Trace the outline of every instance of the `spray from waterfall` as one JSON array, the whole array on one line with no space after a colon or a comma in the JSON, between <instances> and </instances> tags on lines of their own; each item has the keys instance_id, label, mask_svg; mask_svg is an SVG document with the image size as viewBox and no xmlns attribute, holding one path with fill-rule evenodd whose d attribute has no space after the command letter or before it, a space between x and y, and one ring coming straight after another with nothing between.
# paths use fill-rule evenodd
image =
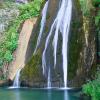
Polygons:
<instances>
[{"instance_id":1,"label":"spray from waterfall","mask_svg":"<svg viewBox=\"0 0 100 100\"><path fill-rule=\"evenodd\" d=\"M34 51L34 55L35 54L40 43L40 42L43 32L46 20L46 16L48 7L49 0L45 3L43 10L42 9L42 13L41 26L39 34L37 41L36 47Z\"/></svg>"},{"instance_id":2,"label":"spray from waterfall","mask_svg":"<svg viewBox=\"0 0 100 100\"><path fill-rule=\"evenodd\" d=\"M13 88L20 88L20 82L19 77L20 79L20 73L21 69L20 68L17 72L16 77L15 75L15 79L13 83Z\"/></svg>"},{"instance_id":3,"label":"spray from waterfall","mask_svg":"<svg viewBox=\"0 0 100 100\"><path fill-rule=\"evenodd\" d=\"M48 71L48 76L47 87L48 88L50 89L51 87L51 72L50 67Z\"/></svg>"}]
</instances>

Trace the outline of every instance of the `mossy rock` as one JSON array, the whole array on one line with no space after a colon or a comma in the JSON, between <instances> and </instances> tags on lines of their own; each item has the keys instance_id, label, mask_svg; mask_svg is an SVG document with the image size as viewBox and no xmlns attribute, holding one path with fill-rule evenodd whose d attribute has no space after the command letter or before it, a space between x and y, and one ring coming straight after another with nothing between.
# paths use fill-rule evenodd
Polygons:
<instances>
[{"instance_id":1,"label":"mossy rock","mask_svg":"<svg viewBox=\"0 0 100 100\"><path fill-rule=\"evenodd\" d=\"M76 8L73 8L73 13L72 17L71 28L69 36L69 41L68 46L69 44L68 53L68 80L72 80L76 75L76 72L80 64L79 65L80 53L81 52L84 44L83 45L84 34L82 29L83 25L83 21L82 17L83 17L80 8L81 10L81 7L79 1L79 0L76 1L78 2L74 2Z\"/></svg>"},{"instance_id":2,"label":"mossy rock","mask_svg":"<svg viewBox=\"0 0 100 100\"><path fill-rule=\"evenodd\" d=\"M33 56L30 60L25 66L22 70L21 72L21 76L20 80L25 83L22 83L29 86L30 86L31 83L31 86L35 86L33 85L39 83L39 85L42 81L42 83L46 81L45 80L42 73L41 62L41 55L42 54L38 53L34 55Z\"/></svg>"}]
</instances>

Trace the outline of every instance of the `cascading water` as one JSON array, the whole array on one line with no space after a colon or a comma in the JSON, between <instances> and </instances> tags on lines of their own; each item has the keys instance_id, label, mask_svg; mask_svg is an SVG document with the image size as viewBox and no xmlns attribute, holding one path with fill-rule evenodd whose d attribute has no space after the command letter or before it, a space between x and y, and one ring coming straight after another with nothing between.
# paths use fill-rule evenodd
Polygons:
<instances>
[{"instance_id":1,"label":"cascading water","mask_svg":"<svg viewBox=\"0 0 100 100\"><path fill-rule=\"evenodd\" d=\"M45 55L50 39L51 36L53 32L52 31L56 28L54 37L53 41L54 53L54 66L56 66L56 56L57 48L58 38L59 30L60 30L62 35L63 41L62 48L63 64L63 75L64 79L63 77L64 83L64 88L67 88L67 49L68 45L67 47L68 41L68 36L70 28L71 17L72 11L72 1L70 0L62 0L60 9L59 10L57 16L54 21L51 27L51 29L46 40L45 48L43 52L42 61L43 72L45 72L46 68L46 62Z\"/></svg>"},{"instance_id":2,"label":"cascading water","mask_svg":"<svg viewBox=\"0 0 100 100\"><path fill-rule=\"evenodd\" d=\"M44 28L46 20L46 16L48 7L49 0L45 3L43 10L42 11L42 15L41 26L39 34L37 41L37 43L36 47L34 51L34 55L35 54L40 43L40 42Z\"/></svg>"},{"instance_id":3,"label":"cascading water","mask_svg":"<svg viewBox=\"0 0 100 100\"><path fill-rule=\"evenodd\" d=\"M21 69L20 68L17 72L16 76L15 77L14 83L13 84L13 88L20 88L20 83L19 79L20 77L20 73Z\"/></svg>"},{"instance_id":4,"label":"cascading water","mask_svg":"<svg viewBox=\"0 0 100 100\"><path fill-rule=\"evenodd\" d=\"M54 67L56 67L56 59L57 47L58 41L59 37L58 39L58 35L61 31L62 39L63 39L62 46L62 50L63 66L63 76L64 84L64 88L67 88L67 62L68 64L67 59L68 61L67 56L68 40L68 36L70 28L71 17L72 11L72 0L61 0L60 5L60 7L57 15L52 25L49 33L46 39L45 47L42 55L42 62L43 74L46 75L47 66L46 59L46 51L48 47L50 40L51 37L54 32L53 46L54 50ZM41 37L43 32L44 24L46 20L46 18L47 6L49 4L46 4L45 5L46 7L43 8L46 9L46 10L43 10L44 13L46 13L42 15L41 27L38 39L37 44L35 51L35 53L40 42ZM49 78L51 77L48 77L48 88L51 83ZM50 68L48 69L49 71L48 76L51 76L49 75L50 71ZM48 3L48 1L46 2ZM42 22L43 20L43 24Z\"/></svg>"},{"instance_id":5,"label":"cascading water","mask_svg":"<svg viewBox=\"0 0 100 100\"><path fill-rule=\"evenodd\" d=\"M72 1L70 0L68 0L67 5L67 7L65 11L64 19L63 20L63 25L62 23L63 27L63 33L62 31L63 42L62 48L63 62L63 71L64 75L63 73L64 77L64 88L67 88L67 71L68 67L67 69L68 65L67 67L68 63L67 53L68 43L68 36L70 28L71 17L72 13Z\"/></svg>"},{"instance_id":6,"label":"cascading water","mask_svg":"<svg viewBox=\"0 0 100 100\"><path fill-rule=\"evenodd\" d=\"M51 88L51 72L49 67L48 74L48 79L47 84L47 88Z\"/></svg>"}]
</instances>

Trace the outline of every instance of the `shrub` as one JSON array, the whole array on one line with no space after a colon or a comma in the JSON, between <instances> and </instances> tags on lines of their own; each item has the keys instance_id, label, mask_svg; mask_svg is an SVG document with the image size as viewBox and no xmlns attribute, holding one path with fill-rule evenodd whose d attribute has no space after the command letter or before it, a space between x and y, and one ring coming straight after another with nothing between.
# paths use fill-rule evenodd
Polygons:
<instances>
[{"instance_id":1,"label":"shrub","mask_svg":"<svg viewBox=\"0 0 100 100\"><path fill-rule=\"evenodd\" d=\"M83 93L84 93L92 97L92 100L100 100L100 70L98 73L97 71L96 79L92 81L91 81L88 83L84 85L83 86Z\"/></svg>"},{"instance_id":2,"label":"shrub","mask_svg":"<svg viewBox=\"0 0 100 100\"><path fill-rule=\"evenodd\" d=\"M10 51L6 51L4 57L5 60L9 62L12 61L13 57Z\"/></svg>"}]
</instances>

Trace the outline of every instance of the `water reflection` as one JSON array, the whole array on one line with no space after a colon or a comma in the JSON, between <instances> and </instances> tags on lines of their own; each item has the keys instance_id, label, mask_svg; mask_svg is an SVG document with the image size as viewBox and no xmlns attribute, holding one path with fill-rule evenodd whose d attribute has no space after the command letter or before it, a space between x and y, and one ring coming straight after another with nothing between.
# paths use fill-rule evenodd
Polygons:
<instances>
[{"instance_id":1,"label":"water reflection","mask_svg":"<svg viewBox=\"0 0 100 100\"><path fill-rule=\"evenodd\" d=\"M21 99L20 94L19 90L18 89L16 93L15 91L16 100L21 100L20 97Z\"/></svg>"},{"instance_id":2,"label":"water reflection","mask_svg":"<svg viewBox=\"0 0 100 100\"><path fill-rule=\"evenodd\" d=\"M52 100L52 94L51 90L48 90L47 96L48 94L48 99L46 100Z\"/></svg>"},{"instance_id":3,"label":"water reflection","mask_svg":"<svg viewBox=\"0 0 100 100\"><path fill-rule=\"evenodd\" d=\"M69 98L68 91L66 89L64 92L64 100L71 100Z\"/></svg>"},{"instance_id":4,"label":"water reflection","mask_svg":"<svg viewBox=\"0 0 100 100\"><path fill-rule=\"evenodd\" d=\"M73 91L70 91L70 92L66 90L59 90L47 89L49 90L41 89L0 89L0 100L80 100L78 96L79 94Z\"/></svg>"},{"instance_id":5,"label":"water reflection","mask_svg":"<svg viewBox=\"0 0 100 100\"><path fill-rule=\"evenodd\" d=\"M21 100L21 98L20 94L19 89L18 89L11 91L10 95L11 94L12 95L11 98L13 100Z\"/></svg>"}]
</instances>

